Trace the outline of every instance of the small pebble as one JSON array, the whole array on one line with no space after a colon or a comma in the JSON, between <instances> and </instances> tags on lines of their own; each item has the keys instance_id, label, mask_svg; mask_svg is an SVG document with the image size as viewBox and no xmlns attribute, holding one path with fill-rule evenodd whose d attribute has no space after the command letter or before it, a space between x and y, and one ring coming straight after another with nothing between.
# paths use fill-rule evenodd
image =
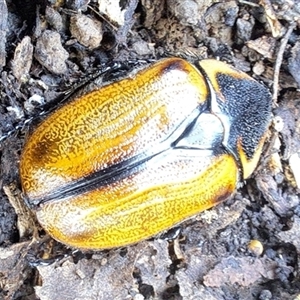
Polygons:
<instances>
[{"instance_id":1,"label":"small pebble","mask_svg":"<svg viewBox=\"0 0 300 300\"><path fill-rule=\"evenodd\" d=\"M248 245L248 249L254 254L257 256L260 256L263 252L263 246L261 242L257 240L251 240Z\"/></svg>"}]
</instances>

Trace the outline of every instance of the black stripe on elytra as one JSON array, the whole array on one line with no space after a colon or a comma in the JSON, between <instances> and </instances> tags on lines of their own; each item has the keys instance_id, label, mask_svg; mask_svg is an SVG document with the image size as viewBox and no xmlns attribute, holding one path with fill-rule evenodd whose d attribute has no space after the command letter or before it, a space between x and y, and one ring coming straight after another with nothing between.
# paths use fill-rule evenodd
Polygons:
<instances>
[{"instance_id":1,"label":"black stripe on elytra","mask_svg":"<svg viewBox=\"0 0 300 300\"><path fill-rule=\"evenodd\" d=\"M156 149L152 149L121 162L108 167L108 168L100 170L80 179L67 184L68 185L62 187L42 198L33 200L25 199L29 206L33 208L50 201L52 201L64 199L103 187L119 181L145 168L145 163L151 159L173 148L176 148L176 144L184 137L189 134L198 118L206 109L206 105L202 104L192 111L190 115L162 142L158 146Z\"/></svg>"}]
</instances>

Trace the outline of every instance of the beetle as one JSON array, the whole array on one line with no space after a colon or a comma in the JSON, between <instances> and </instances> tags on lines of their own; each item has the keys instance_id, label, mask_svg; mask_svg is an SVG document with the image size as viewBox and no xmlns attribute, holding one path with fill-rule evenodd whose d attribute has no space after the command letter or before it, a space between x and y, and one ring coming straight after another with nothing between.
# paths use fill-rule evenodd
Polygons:
<instances>
[{"instance_id":1,"label":"beetle","mask_svg":"<svg viewBox=\"0 0 300 300\"><path fill-rule=\"evenodd\" d=\"M35 213L40 224L53 238L67 245L83 249L103 249L129 245L151 237L230 197L240 183L252 174L260 157L271 115L271 95L265 87L244 73L218 60L208 59L192 63L180 58L166 58L131 73L126 77L78 94L43 120L26 142L20 159L20 175L24 199Z\"/></svg>"}]
</instances>

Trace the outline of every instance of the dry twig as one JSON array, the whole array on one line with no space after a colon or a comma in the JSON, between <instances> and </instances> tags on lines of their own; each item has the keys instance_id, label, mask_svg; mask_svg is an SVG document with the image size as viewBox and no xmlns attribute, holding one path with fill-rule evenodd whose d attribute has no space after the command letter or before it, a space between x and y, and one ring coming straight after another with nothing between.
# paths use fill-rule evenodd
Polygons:
<instances>
[{"instance_id":1,"label":"dry twig","mask_svg":"<svg viewBox=\"0 0 300 300\"><path fill-rule=\"evenodd\" d=\"M273 86L273 103L277 104L278 92L279 74L282 63L283 57L284 52L290 36L294 29L296 25L295 21L294 23L291 23L286 33L281 40L280 46L278 51L274 67Z\"/></svg>"}]
</instances>

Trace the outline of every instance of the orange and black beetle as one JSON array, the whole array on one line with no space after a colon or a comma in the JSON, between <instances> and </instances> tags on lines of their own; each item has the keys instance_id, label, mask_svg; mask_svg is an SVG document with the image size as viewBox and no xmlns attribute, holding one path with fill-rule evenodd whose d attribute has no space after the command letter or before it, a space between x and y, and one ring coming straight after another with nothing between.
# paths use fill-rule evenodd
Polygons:
<instances>
[{"instance_id":1,"label":"orange and black beetle","mask_svg":"<svg viewBox=\"0 0 300 300\"><path fill-rule=\"evenodd\" d=\"M194 66L186 61L178 58L169 58L160 61L142 70L134 72L126 78L100 87L77 97L57 110L38 126L25 145L20 164L21 183L26 200L36 213L39 222L52 237L61 242L71 246L90 249L101 249L127 245L152 236L228 198L235 190L238 184L252 173L258 162L271 114L271 98L267 89L245 74L236 70L224 63L214 60L202 60Z\"/></svg>"}]
</instances>

